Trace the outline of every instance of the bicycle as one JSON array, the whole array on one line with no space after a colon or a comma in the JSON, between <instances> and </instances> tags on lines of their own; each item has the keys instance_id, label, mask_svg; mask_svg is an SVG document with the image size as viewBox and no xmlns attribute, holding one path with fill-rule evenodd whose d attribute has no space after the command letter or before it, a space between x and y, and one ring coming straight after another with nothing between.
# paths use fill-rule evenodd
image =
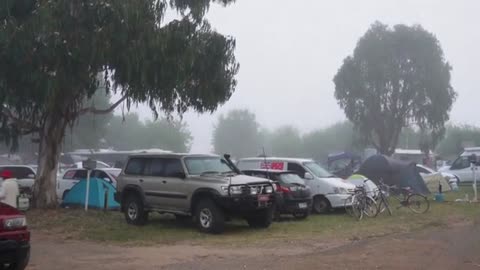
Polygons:
<instances>
[{"instance_id":1,"label":"bicycle","mask_svg":"<svg viewBox=\"0 0 480 270\"><path fill-rule=\"evenodd\" d=\"M399 202L399 206L396 208L406 207L416 214L422 214L427 212L430 208L430 203L427 197L421 194L414 192L412 188L406 187L400 188L394 185L392 186L385 185L381 181L379 191L379 202L377 205L377 211L376 215L385 211L387 209L390 216L392 213L388 199L388 197L392 197ZM391 193L394 196L390 196Z\"/></svg>"},{"instance_id":2,"label":"bicycle","mask_svg":"<svg viewBox=\"0 0 480 270\"><path fill-rule=\"evenodd\" d=\"M372 217L376 216L377 208L376 202L372 197L368 195L365 186L365 182L369 180L365 180L363 186L357 186L354 191L354 192L350 197L345 200L345 204L344 206L347 213L351 216L355 218L360 221L365 214L368 217Z\"/></svg>"}]
</instances>

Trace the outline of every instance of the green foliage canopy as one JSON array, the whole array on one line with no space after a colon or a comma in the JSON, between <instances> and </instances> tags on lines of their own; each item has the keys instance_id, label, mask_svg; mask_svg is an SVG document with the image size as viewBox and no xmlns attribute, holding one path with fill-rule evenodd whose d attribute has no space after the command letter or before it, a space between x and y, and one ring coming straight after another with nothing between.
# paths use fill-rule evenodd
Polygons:
<instances>
[{"instance_id":1,"label":"green foliage canopy","mask_svg":"<svg viewBox=\"0 0 480 270\"><path fill-rule=\"evenodd\" d=\"M353 54L345 59L343 64L334 78L336 99L348 118L354 125L365 142L373 145L383 154L392 154L396 146L402 129L408 126L417 126L423 130L429 130L434 142L443 135L445 128L445 123L449 118L449 114L456 95L450 83L450 74L451 66L445 61L443 52L436 37L419 26L413 26L397 25L392 28L377 22L367 32L358 42Z\"/></svg>"}]
</instances>

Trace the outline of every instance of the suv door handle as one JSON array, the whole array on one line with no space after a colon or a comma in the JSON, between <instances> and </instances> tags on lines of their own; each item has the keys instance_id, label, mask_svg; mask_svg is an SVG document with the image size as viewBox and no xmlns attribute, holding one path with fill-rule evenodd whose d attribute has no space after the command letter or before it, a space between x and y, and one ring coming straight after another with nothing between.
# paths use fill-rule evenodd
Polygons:
<instances>
[{"instance_id":1,"label":"suv door handle","mask_svg":"<svg viewBox=\"0 0 480 270\"><path fill-rule=\"evenodd\" d=\"M143 183L145 181L142 179L138 179L140 180L138 181Z\"/></svg>"},{"instance_id":2,"label":"suv door handle","mask_svg":"<svg viewBox=\"0 0 480 270\"><path fill-rule=\"evenodd\" d=\"M164 184L168 183L164 180L164 181L161 182Z\"/></svg>"}]
</instances>

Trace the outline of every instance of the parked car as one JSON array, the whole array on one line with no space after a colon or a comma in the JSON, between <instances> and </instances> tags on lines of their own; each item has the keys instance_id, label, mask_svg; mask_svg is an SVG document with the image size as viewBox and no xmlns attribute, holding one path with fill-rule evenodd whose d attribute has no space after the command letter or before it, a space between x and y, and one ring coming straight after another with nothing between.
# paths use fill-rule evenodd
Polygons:
<instances>
[{"instance_id":1,"label":"parked car","mask_svg":"<svg viewBox=\"0 0 480 270\"><path fill-rule=\"evenodd\" d=\"M465 148L464 152L453 162L451 166L443 167L438 170L443 173L447 173L455 176L458 183L465 182L473 182L473 174L469 157L473 154L480 156L480 147L474 147L470 148ZM477 175L477 180L480 180L480 175Z\"/></svg>"},{"instance_id":2,"label":"parked car","mask_svg":"<svg viewBox=\"0 0 480 270\"><path fill-rule=\"evenodd\" d=\"M96 161L96 165L97 167L95 168L99 169L112 168L111 166L104 162L97 160ZM74 168L83 168L83 162L77 162L71 167Z\"/></svg>"},{"instance_id":3,"label":"parked car","mask_svg":"<svg viewBox=\"0 0 480 270\"><path fill-rule=\"evenodd\" d=\"M251 158L240 159L237 165L241 170L264 169L270 169L294 171L307 182L306 183L310 188L313 197L312 210L317 213L324 213L328 212L333 208L344 208L346 200L354 190L355 186L333 175L327 171L312 159L287 158L269 157Z\"/></svg>"},{"instance_id":4,"label":"parked car","mask_svg":"<svg viewBox=\"0 0 480 270\"><path fill-rule=\"evenodd\" d=\"M301 219L307 218L309 216L311 208L312 200L310 189L306 184L304 180L297 175L294 171L267 170L263 169L264 170L247 170L242 172L245 174L251 176L265 178L272 180L275 184L276 197L275 198L275 214L278 218L282 214L288 214L292 215L296 218Z\"/></svg>"},{"instance_id":5,"label":"parked car","mask_svg":"<svg viewBox=\"0 0 480 270\"><path fill-rule=\"evenodd\" d=\"M87 179L87 169L67 169L60 178L57 178L57 185L56 187L57 197L63 199L73 186L79 182L79 181ZM116 179L120 173L122 169L112 168L105 168L103 169L98 169L92 170L90 177L95 178L103 179L110 183L115 187L117 183Z\"/></svg>"},{"instance_id":6,"label":"parked car","mask_svg":"<svg viewBox=\"0 0 480 270\"><path fill-rule=\"evenodd\" d=\"M150 212L170 213L181 219L189 219L193 217L199 229L204 232L215 233L221 233L224 229L225 221L233 217L244 218L251 227L267 228L271 225L274 200L274 191L272 182L264 179L241 175L237 167L225 155L225 159L215 155L199 155L164 153L160 154L150 153L131 155L124 170L117 179L117 191L115 195L116 201L120 203L126 219L129 224L142 225L146 223Z\"/></svg>"},{"instance_id":7,"label":"parked car","mask_svg":"<svg viewBox=\"0 0 480 270\"><path fill-rule=\"evenodd\" d=\"M21 270L25 269L28 264L30 255L30 233L27 228L26 217L18 210L6 204L0 203L0 269L4 269Z\"/></svg>"},{"instance_id":8,"label":"parked car","mask_svg":"<svg viewBox=\"0 0 480 270\"><path fill-rule=\"evenodd\" d=\"M8 170L12 172L13 176L16 178L21 192L30 194L33 190L33 186L35 181L36 171L32 168L30 166L20 165L0 165L0 172L4 170Z\"/></svg>"}]
</instances>

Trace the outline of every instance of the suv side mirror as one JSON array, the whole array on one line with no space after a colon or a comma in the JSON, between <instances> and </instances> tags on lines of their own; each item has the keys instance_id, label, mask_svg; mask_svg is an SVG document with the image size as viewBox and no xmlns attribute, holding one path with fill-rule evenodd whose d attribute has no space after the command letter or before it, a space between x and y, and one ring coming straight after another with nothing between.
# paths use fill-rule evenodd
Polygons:
<instances>
[{"instance_id":1,"label":"suv side mirror","mask_svg":"<svg viewBox=\"0 0 480 270\"><path fill-rule=\"evenodd\" d=\"M308 172L305 172L304 177L304 179L309 180L313 180L314 178L312 174Z\"/></svg>"}]
</instances>

